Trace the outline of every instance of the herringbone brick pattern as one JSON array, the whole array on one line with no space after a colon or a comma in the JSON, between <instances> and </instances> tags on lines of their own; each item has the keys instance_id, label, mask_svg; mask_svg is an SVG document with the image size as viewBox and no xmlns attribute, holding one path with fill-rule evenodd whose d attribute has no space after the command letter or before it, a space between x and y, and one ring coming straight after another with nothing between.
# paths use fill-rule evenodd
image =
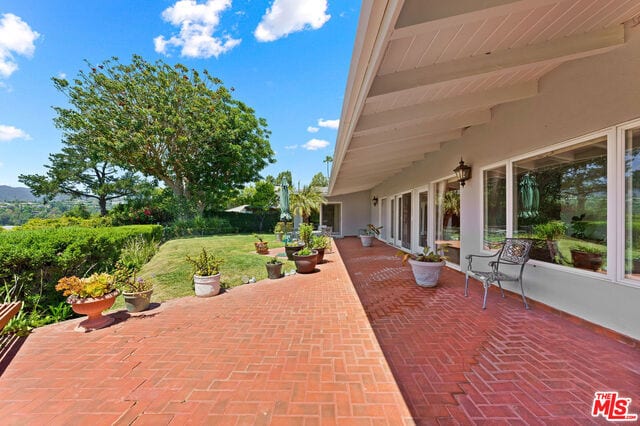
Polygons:
<instances>
[{"instance_id":1,"label":"herringbone brick pattern","mask_svg":"<svg viewBox=\"0 0 640 426\"><path fill-rule=\"evenodd\" d=\"M215 298L203 299L189 297L172 301L142 315L128 318L123 313L115 314L121 321L108 328L83 335L72 331L78 320L38 329L27 340L0 379L0 424L136 424L204 424L227 425L252 424L298 425L331 424L412 424L409 413L338 254L327 254L328 263L319 266L320 272L241 286Z\"/></svg>"},{"instance_id":2,"label":"herringbone brick pattern","mask_svg":"<svg viewBox=\"0 0 640 426\"><path fill-rule=\"evenodd\" d=\"M415 284L409 266L402 266L393 249L377 241L373 248L362 248L357 239L344 239L337 244L376 335L413 416L418 424L577 424L605 423L603 418L594 419L589 415L595 391L612 390L632 399L631 412L640 413L640 350L601 335L587 327L575 324L562 317L539 308L526 311L518 297L501 299L498 292L490 292L487 311L481 310L481 287L476 281L469 298L463 296L464 275L446 268L437 288L421 288Z\"/></svg>"}]
</instances>

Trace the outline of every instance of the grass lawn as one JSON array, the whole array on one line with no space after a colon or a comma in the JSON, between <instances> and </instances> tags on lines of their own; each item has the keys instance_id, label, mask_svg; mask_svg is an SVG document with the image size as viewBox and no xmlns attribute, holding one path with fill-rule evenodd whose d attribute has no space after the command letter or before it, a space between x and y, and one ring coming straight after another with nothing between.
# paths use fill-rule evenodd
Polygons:
<instances>
[{"instance_id":1,"label":"grass lawn","mask_svg":"<svg viewBox=\"0 0 640 426\"><path fill-rule=\"evenodd\" d=\"M192 280L192 267L185 259L187 255L194 257L198 255L203 247L225 260L221 268L221 282L223 286L234 287L242 284L242 277L253 278L260 280L267 278L265 263L271 257L256 254L254 246L255 239L253 235L243 235L233 234L195 238L177 239L168 241L161 246L157 254L143 267L140 276L154 279L156 283L151 302L158 302L185 296L194 295L194 290ZM282 247L284 243L276 241L274 234L259 234L268 243L270 249ZM283 263L283 272L295 269L295 264L284 257L278 257ZM113 309L122 309L124 305L123 299L119 297Z\"/></svg>"}]
</instances>

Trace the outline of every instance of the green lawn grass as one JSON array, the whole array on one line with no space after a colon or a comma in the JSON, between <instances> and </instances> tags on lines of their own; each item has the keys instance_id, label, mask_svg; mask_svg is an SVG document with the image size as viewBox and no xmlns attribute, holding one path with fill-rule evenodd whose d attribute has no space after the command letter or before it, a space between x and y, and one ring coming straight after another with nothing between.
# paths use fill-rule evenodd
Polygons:
<instances>
[{"instance_id":1,"label":"green lawn grass","mask_svg":"<svg viewBox=\"0 0 640 426\"><path fill-rule=\"evenodd\" d=\"M192 279L192 267L185 259L187 255L194 257L198 255L203 247L225 260L221 268L221 282L223 286L234 287L243 284L242 277L253 278L259 280L267 278L265 263L271 257L256 254L254 246L255 239L253 235L233 234L195 238L177 239L168 241L161 246L157 254L143 268L139 276L146 278L154 278L155 284L152 302L158 302L194 294ZM262 238L269 243L269 249L283 247L283 242L276 242L274 234L260 234ZM284 263L283 272L295 269L294 263L286 260L286 257L278 257ZM122 298L119 297L114 309L122 309L124 305Z\"/></svg>"}]
</instances>

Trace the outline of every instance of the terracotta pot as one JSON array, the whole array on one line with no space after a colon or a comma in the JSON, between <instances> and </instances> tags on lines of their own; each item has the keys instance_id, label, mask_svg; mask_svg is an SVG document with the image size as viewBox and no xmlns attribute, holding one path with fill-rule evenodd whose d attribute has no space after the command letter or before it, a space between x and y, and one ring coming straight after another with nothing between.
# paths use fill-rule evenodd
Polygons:
<instances>
[{"instance_id":1,"label":"terracotta pot","mask_svg":"<svg viewBox=\"0 0 640 426\"><path fill-rule=\"evenodd\" d=\"M128 293L129 292L123 292L123 297L125 302L125 306L128 312L134 313L137 312L141 312L147 309L149 306L153 289L144 291Z\"/></svg>"},{"instance_id":2,"label":"terracotta pot","mask_svg":"<svg viewBox=\"0 0 640 426\"><path fill-rule=\"evenodd\" d=\"M296 253L293 254L293 259L296 265L296 273L310 273L314 272L317 264L317 251L312 249L312 254L303 256L301 256Z\"/></svg>"},{"instance_id":3,"label":"terracotta pot","mask_svg":"<svg viewBox=\"0 0 640 426\"><path fill-rule=\"evenodd\" d=\"M322 264L324 261L325 248L324 247L322 248L317 248L313 250L316 250L318 252L317 257L317 264Z\"/></svg>"},{"instance_id":4,"label":"terracotta pot","mask_svg":"<svg viewBox=\"0 0 640 426\"><path fill-rule=\"evenodd\" d=\"M220 273L212 276L204 276L194 275L194 279L195 293L197 297L209 297L217 295L220 291Z\"/></svg>"},{"instance_id":5,"label":"terracotta pot","mask_svg":"<svg viewBox=\"0 0 640 426\"><path fill-rule=\"evenodd\" d=\"M114 303L119 293L119 290L115 290L98 298L89 298L74 300L68 297L67 301L71 306L73 311L80 315L87 315L87 319L79 323L75 330L79 332L88 332L106 327L114 322L114 318L107 316L103 316L102 312L110 308Z\"/></svg>"},{"instance_id":6,"label":"terracotta pot","mask_svg":"<svg viewBox=\"0 0 640 426\"><path fill-rule=\"evenodd\" d=\"M372 235L360 235L361 242L363 247L371 247L373 243L374 236Z\"/></svg>"},{"instance_id":7,"label":"terracotta pot","mask_svg":"<svg viewBox=\"0 0 640 426\"><path fill-rule=\"evenodd\" d=\"M266 266L268 277L270 279L276 279L281 278L282 274L282 263L277 263L275 264L271 263L267 263Z\"/></svg>"},{"instance_id":8,"label":"terracotta pot","mask_svg":"<svg viewBox=\"0 0 640 426\"><path fill-rule=\"evenodd\" d=\"M573 266L578 268L591 270L596 271L600 269L603 263L602 255L595 253L589 253L581 251L575 250L571 250L571 254Z\"/></svg>"},{"instance_id":9,"label":"terracotta pot","mask_svg":"<svg viewBox=\"0 0 640 426\"><path fill-rule=\"evenodd\" d=\"M259 254L269 254L268 242L256 242L254 243L256 250L256 252Z\"/></svg>"},{"instance_id":10,"label":"terracotta pot","mask_svg":"<svg viewBox=\"0 0 640 426\"><path fill-rule=\"evenodd\" d=\"M294 260L293 258L293 254L298 251L302 250L305 246L302 242L298 245L294 246L285 246L285 252L287 256L288 260Z\"/></svg>"},{"instance_id":11,"label":"terracotta pot","mask_svg":"<svg viewBox=\"0 0 640 426\"><path fill-rule=\"evenodd\" d=\"M442 270L446 263L445 261L439 262L422 262L411 259L407 260L411 266L414 277L417 284L423 287L435 287L437 283Z\"/></svg>"}]
</instances>

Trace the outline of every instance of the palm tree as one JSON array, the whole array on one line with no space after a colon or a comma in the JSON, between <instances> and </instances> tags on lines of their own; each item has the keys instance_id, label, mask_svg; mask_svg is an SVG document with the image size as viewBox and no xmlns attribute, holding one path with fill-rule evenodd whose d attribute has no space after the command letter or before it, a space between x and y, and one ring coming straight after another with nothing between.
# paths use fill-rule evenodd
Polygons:
<instances>
[{"instance_id":1,"label":"palm tree","mask_svg":"<svg viewBox=\"0 0 640 426\"><path fill-rule=\"evenodd\" d=\"M332 163L333 161L333 157L331 156L326 156L324 160L323 161L327 166L327 180L331 179L330 178L329 171L329 163Z\"/></svg>"},{"instance_id":2,"label":"palm tree","mask_svg":"<svg viewBox=\"0 0 640 426\"><path fill-rule=\"evenodd\" d=\"M313 210L319 210L321 205L326 201L322 193L315 187L309 186L305 186L300 190L291 192L290 197L290 203L294 213L300 215L305 223L308 223Z\"/></svg>"}]
</instances>

